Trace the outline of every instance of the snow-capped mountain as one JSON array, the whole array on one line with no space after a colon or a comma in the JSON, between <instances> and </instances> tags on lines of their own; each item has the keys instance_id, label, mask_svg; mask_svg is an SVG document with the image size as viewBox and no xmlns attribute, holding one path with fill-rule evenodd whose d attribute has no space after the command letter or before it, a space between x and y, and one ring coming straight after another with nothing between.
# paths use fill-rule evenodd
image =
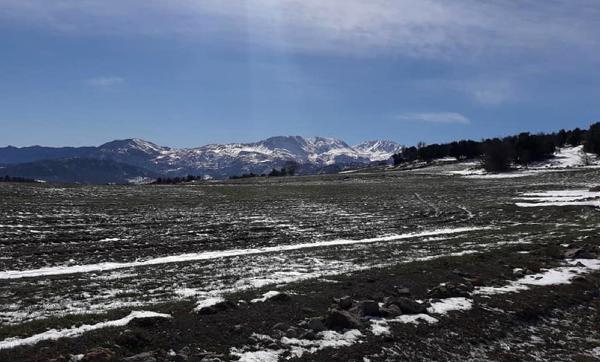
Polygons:
<instances>
[{"instance_id":1,"label":"snow-capped mountain","mask_svg":"<svg viewBox=\"0 0 600 362\"><path fill-rule=\"evenodd\" d=\"M385 140L374 140L372 141L366 141L356 145L353 148L359 152L369 156L368 157L373 161L381 161L389 159L392 155L401 151L404 147L393 141Z\"/></svg>"},{"instance_id":2,"label":"snow-capped mountain","mask_svg":"<svg viewBox=\"0 0 600 362\"><path fill-rule=\"evenodd\" d=\"M152 160L163 172L174 173L205 173L214 177L236 175L249 172L260 173L267 172L273 168L281 167L288 162L295 162L307 173L319 168L335 165L343 166L367 164L373 162L387 159L401 147L396 144L386 153L384 146L358 150L338 139L318 137L310 138L305 138L298 136L280 136L269 138L265 140L253 143L211 144L196 148L184 149L171 149L165 148Z\"/></svg>"},{"instance_id":3,"label":"snow-capped mountain","mask_svg":"<svg viewBox=\"0 0 600 362\"><path fill-rule=\"evenodd\" d=\"M280 168L291 162L295 163L299 173L315 173L326 168L330 170L341 169L348 166L363 165L388 159L403 147L392 141L368 141L352 147L340 139L318 137L306 138L298 136L279 136L252 143L211 144L199 147L178 149L160 146L148 141L137 139L116 140L97 147L81 148L81 154L70 155L74 157L109 160L140 167L158 174L177 176L192 174L220 178L247 173L265 173L274 168ZM11 148L11 160L15 158L15 148ZM0 149L0 163L3 163L3 149Z\"/></svg>"}]
</instances>

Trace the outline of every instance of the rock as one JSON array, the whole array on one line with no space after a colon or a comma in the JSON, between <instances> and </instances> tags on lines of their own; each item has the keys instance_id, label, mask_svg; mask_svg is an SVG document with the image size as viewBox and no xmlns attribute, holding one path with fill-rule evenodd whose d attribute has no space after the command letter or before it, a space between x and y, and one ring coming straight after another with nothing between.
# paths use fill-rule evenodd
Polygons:
<instances>
[{"instance_id":1,"label":"rock","mask_svg":"<svg viewBox=\"0 0 600 362\"><path fill-rule=\"evenodd\" d=\"M337 302L339 308L342 309L346 310L352 307L353 301L352 303L352 298L349 296L342 296Z\"/></svg>"},{"instance_id":2,"label":"rock","mask_svg":"<svg viewBox=\"0 0 600 362\"><path fill-rule=\"evenodd\" d=\"M287 302L291 300L291 298L289 294L282 292L268 299L269 301L280 302Z\"/></svg>"},{"instance_id":3,"label":"rock","mask_svg":"<svg viewBox=\"0 0 600 362\"><path fill-rule=\"evenodd\" d=\"M589 281L586 277L582 275L577 275L579 276L575 276L572 280L573 282L586 283Z\"/></svg>"},{"instance_id":4,"label":"rock","mask_svg":"<svg viewBox=\"0 0 600 362\"><path fill-rule=\"evenodd\" d=\"M192 353L192 352L189 346L184 346L179 352L179 354L184 355L189 357Z\"/></svg>"},{"instance_id":5,"label":"rock","mask_svg":"<svg viewBox=\"0 0 600 362\"><path fill-rule=\"evenodd\" d=\"M393 304L389 304L384 306L380 308L380 312L383 317L394 317L398 316L402 314L402 310L398 306Z\"/></svg>"},{"instance_id":6,"label":"rock","mask_svg":"<svg viewBox=\"0 0 600 362\"><path fill-rule=\"evenodd\" d=\"M564 256L565 258L582 259L594 259L598 256L587 247L583 248L572 248L565 251Z\"/></svg>"},{"instance_id":7,"label":"rock","mask_svg":"<svg viewBox=\"0 0 600 362\"><path fill-rule=\"evenodd\" d=\"M229 300L226 300L215 304L211 306L204 307L198 310L197 313L202 315L215 314L219 312L237 308L237 304Z\"/></svg>"},{"instance_id":8,"label":"rock","mask_svg":"<svg viewBox=\"0 0 600 362\"><path fill-rule=\"evenodd\" d=\"M157 317L151 317L147 318L137 318L132 320L128 325L129 327L133 328L137 327L146 329L160 327L158 326L163 326L166 324L171 323L171 320L169 318Z\"/></svg>"},{"instance_id":9,"label":"rock","mask_svg":"<svg viewBox=\"0 0 600 362\"><path fill-rule=\"evenodd\" d=\"M237 308L237 304L235 302L228 300L226 300L215 304L213 307L219 311L222 311L230 309L235 309Z\"/></svg>"},{"instance_id":10,"label":"rock","mask_svg":"<svg viewBox=\"0 0 600 362\"><path fill-rule=\"evenodd\" d=\"M430 298L441 298L439 299L454 297L469 297L470 293L474 289L471 283L467 282L468 283L448 283L442 284L430 290L426 295Z\"/></svg>"},{"instance_id":11,"label":"rock","mask_svg":"<svg viewBox=\"0 0 600 362\"><path fill-rule=\"evenodd\" d=\"M302 312L306 314L310 314L312 315L316 314L316 311L314 309L306 307L303 307L301 310Z\"/></svg>"},{"instance_id":12,"label":"rock","mask_svg":"<svg viewBox=\"0 0 600 362\"><path fill-rule=\"evenodd\" d=\"M407 314L418 314L426 312L426 304L418 302L409 298L401 297L395 298L390 303L396 306L400 309L402 313Z\"/></svg>"},{"instance_id":13,"label":"rock","mask_svg":"<svg viewBox=\"0 0 600 362\"><path fill-rule=\"evenodd\" d=\"M304 332L300 335L300 339L313 340L317 339L316 338L316 335L314 331L309 330Z\"/></svg>"},{"instance_id":14,"label":"rock","mask_svg":"<svg viewBox=\"0 0 600 362\"><path fill-rule=\"evenodd\" d=\"M376 317L381 316L381 311L380 313L379 305L376 301L372 300L366 300L359 303L360 311L364 316L374 316Z\"/></svg>"},{"instance_id":15,"label":"rock","mask_svg":"<svg viewBox=\"0 0 600 362\"><path fill-rule=\"evenodd\" d=\"M175 354L169 358L169 361L174 362L185 362L189 361L189 357L187 355L183 354Z\"/></svg>"},{"instance_id":16,"label":"rock","mask_svg":"<svg viewBox=\"0 0 600 362\"><path fill-rule=\"evenodd\" d=\"M485 285L485 281L481 278L479 277L476 277L472 278L464 278L473 286L483 286Z\"/></svg>"},{"instance_id":17,"label":"rock","mask_svg":"<svg viewBox=\"0 0 600 362\"><path fill-rule=\"evenodd\" d=\"M207 307L203 307L197 310L197 313L200 315L206 315L215 314L218 312L216 308L213 307L215 306L205 306Z\"/></svg>"},{"instance_id":18,"label":"rock","mask_svg":"<svg viewBox=\"0 0 600 362\"><path fill-rule=\"evenodd\" d=\"M238 333L242 331L243 330L243 326L240 324L236 324L238 325L234 325L233 330L234 332Z\"/></svg>"},{"instance_id":19,"label":"rock","mask_svg":"<svg viewBox=\"0 0 600 362\"><path fill-rule=\"evenodd\" d=\"M465 277L466 278L471 277L471 275L465 272L458 269L454 269L453 271L452 269L452 274L454 274L461 277Z\"/></svg>"},{"instance_id":20,"label":"rock","mask_svg":"<svg viewBox=\"0 0 600 362\"><path fill-rule=\"evenodd\" d=\"M154 357L154 352L145 352L130 357L124 358L123 357L122 361L127 362L156 362L157 360L155 356Z\"/></svg>"},{"instance_id":21,"label":"rock","mask_svg":"<svg viewBox=\"0 0 600 362\"><path fill-rule=\"evenodd\" d=\"M411 292L409 288L403 287L398 287L400 288L396 288L395 293L397 296L404 297L409 297L411 296Z\"/></svg>"},{"instance_id":22,"label":"rock","mask_svg":"<svg viewBox=\"0 0 600 362\"><path fill-rule=\"evenodd\" d=\"M523 277L525 274L524 270L521 268L514 268L513 271L513 276L519 278Z\"/></svg>"},{"instance_id":23,"label":"rock","mask_svg":"<svg viewBox=\"0 0 600 362\"><path fill-rule=\"evenodd\" d=\"M279 330L284 331L288 329L289 327L289 325L283 322L282 322L275 324L272 329L275 330Z\"/></svg>"},{"instance_id":24,"label":"rock","mask_svg":"<svg viewBox=\"0 0 600 362\"><path fill-rule=\"evenodd\" d=\"M362 324L358 318L354 315L344 310L333 309L329 311L327 316L325 320L325 325L330 328L335 330L346 329L351 329L360 328Z\"/></svg>"},{"instance_id":25,"label":"rock","mask_svg":"<svg viewBox=\"0 0 600 362\"><path fill-rule=\"evenodd\" d=\"M129 349L139 348L148 344L149 343L148 339L143 336L142 334L134 332L130 330L125 330L118 335L115 339L115 342L119 345L125 347Z\"/></svg>"},{"instance_id":26,"label":"rock","mask_svg":"<svg viewBox=\"0 0 600 362\"><path fill-rule=\"evenodd\" d=\"M320 332L326 330L326 326L320 318L311 318L308 322L306 326L308 329L314 332Z\"/></svg>"},{"instance_id":27,"label":"rock","mask_svg":"<svg viewBox=\"0 0 600 362\"><path fill-rule=\"evenodd\" d=\"M291 327L287 329L285 333L286 337L291 338L296 338L299 336L298 329L294 327Z\"/></svg>"},{"instance_id":28,"label":"rock","mask_svg":"<svg viewBox=\"0 0 600 362\"><path fill-rule=\"evenodd\" d=\"M115 360L115 353L111 350L107 348L97 347L86 352L80 361L83 362L107 362Z\"/></svg>"},{"instance_id":29,"label":"rock","mask_svg":"<svg viewBox=\"0 0 600 362\"><path fill-rule=\"evenodd\" d=\"M370 295L370 299L374 300L378 302L382 302L385 297L384 293L380 292L376 292Z\"/></svg>"}]
</instances>

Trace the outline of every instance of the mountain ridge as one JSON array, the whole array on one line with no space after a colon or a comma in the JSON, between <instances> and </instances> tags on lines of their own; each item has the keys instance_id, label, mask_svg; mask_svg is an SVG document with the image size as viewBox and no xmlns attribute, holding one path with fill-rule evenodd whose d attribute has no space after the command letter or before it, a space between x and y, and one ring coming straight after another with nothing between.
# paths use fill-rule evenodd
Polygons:
<instances>
[{"instance_id":1,"label":"mountain ridge","mask_svg":"<svg viewBox=\"0 0 600 362\"><path fill-rule=\"evenodd\" d=\"M149 141L137 138L114 140L95 147L47 147L37 146L17 148L13 147L0 148L0 164L14 164L66 158L82 158L114 161L144 169L152 173L167 176L180 176L190 174L215 178L224 178L249 173L261 174L290 163L295 163L300 174L318 173L326 168L329 172L351 166L358 166L388 160L393 154L402 150L402 146L395 142L386 140L368 141L352 146L340 139L321 137L283 136L274 136L257 142L243 143L210 144L191 148L172 148L158 145Z\"/></svg>"}]
</instances>

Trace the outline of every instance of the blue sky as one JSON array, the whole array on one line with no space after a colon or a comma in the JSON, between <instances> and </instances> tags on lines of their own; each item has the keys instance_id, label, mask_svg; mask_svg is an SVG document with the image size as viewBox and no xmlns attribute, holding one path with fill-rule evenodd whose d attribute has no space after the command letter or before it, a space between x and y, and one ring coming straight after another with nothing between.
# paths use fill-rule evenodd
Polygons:
<instances>
[{"instance_id":1,"label":"blue sky","mask_svg":"<svg viewBox=\"0 0 600 362\"><path fill-rule=\"evenodd\" d=\"M390 139L409 145L424 141L428 143L578 127L585 127L600 119L600 5L596 0L505 1L305 0L218 1L214 0L60 0L0 0L0 145L96 145L114 139L138 137L172 147L189 147L212 143L255 141L273 135L331 136L343 139L352 144L371 139Z\"/></svg>"}]
</instances>

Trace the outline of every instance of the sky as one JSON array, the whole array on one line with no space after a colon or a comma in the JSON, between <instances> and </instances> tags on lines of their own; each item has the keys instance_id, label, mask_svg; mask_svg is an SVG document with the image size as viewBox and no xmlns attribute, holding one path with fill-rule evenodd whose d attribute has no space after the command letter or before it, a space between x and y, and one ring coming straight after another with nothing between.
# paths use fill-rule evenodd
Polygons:
<instances>
[{"instance_id":1,"label":"sky","mask_svg":"<svg viewBox=\"0 0 600 362\"><path fill-rule=\"evenodd\" d=\"M388 139L407 145L500 136L526 131L539 132L588 126L600 118L600 3L596 0L487 0L253 0L0 0L0 146L50 145L98 145L114 139L141 138L170 147L193 147L210 143L249 142L277 135L325 136L339 138L353 144L372 139Z\"/></svg>"}]
</instances>

